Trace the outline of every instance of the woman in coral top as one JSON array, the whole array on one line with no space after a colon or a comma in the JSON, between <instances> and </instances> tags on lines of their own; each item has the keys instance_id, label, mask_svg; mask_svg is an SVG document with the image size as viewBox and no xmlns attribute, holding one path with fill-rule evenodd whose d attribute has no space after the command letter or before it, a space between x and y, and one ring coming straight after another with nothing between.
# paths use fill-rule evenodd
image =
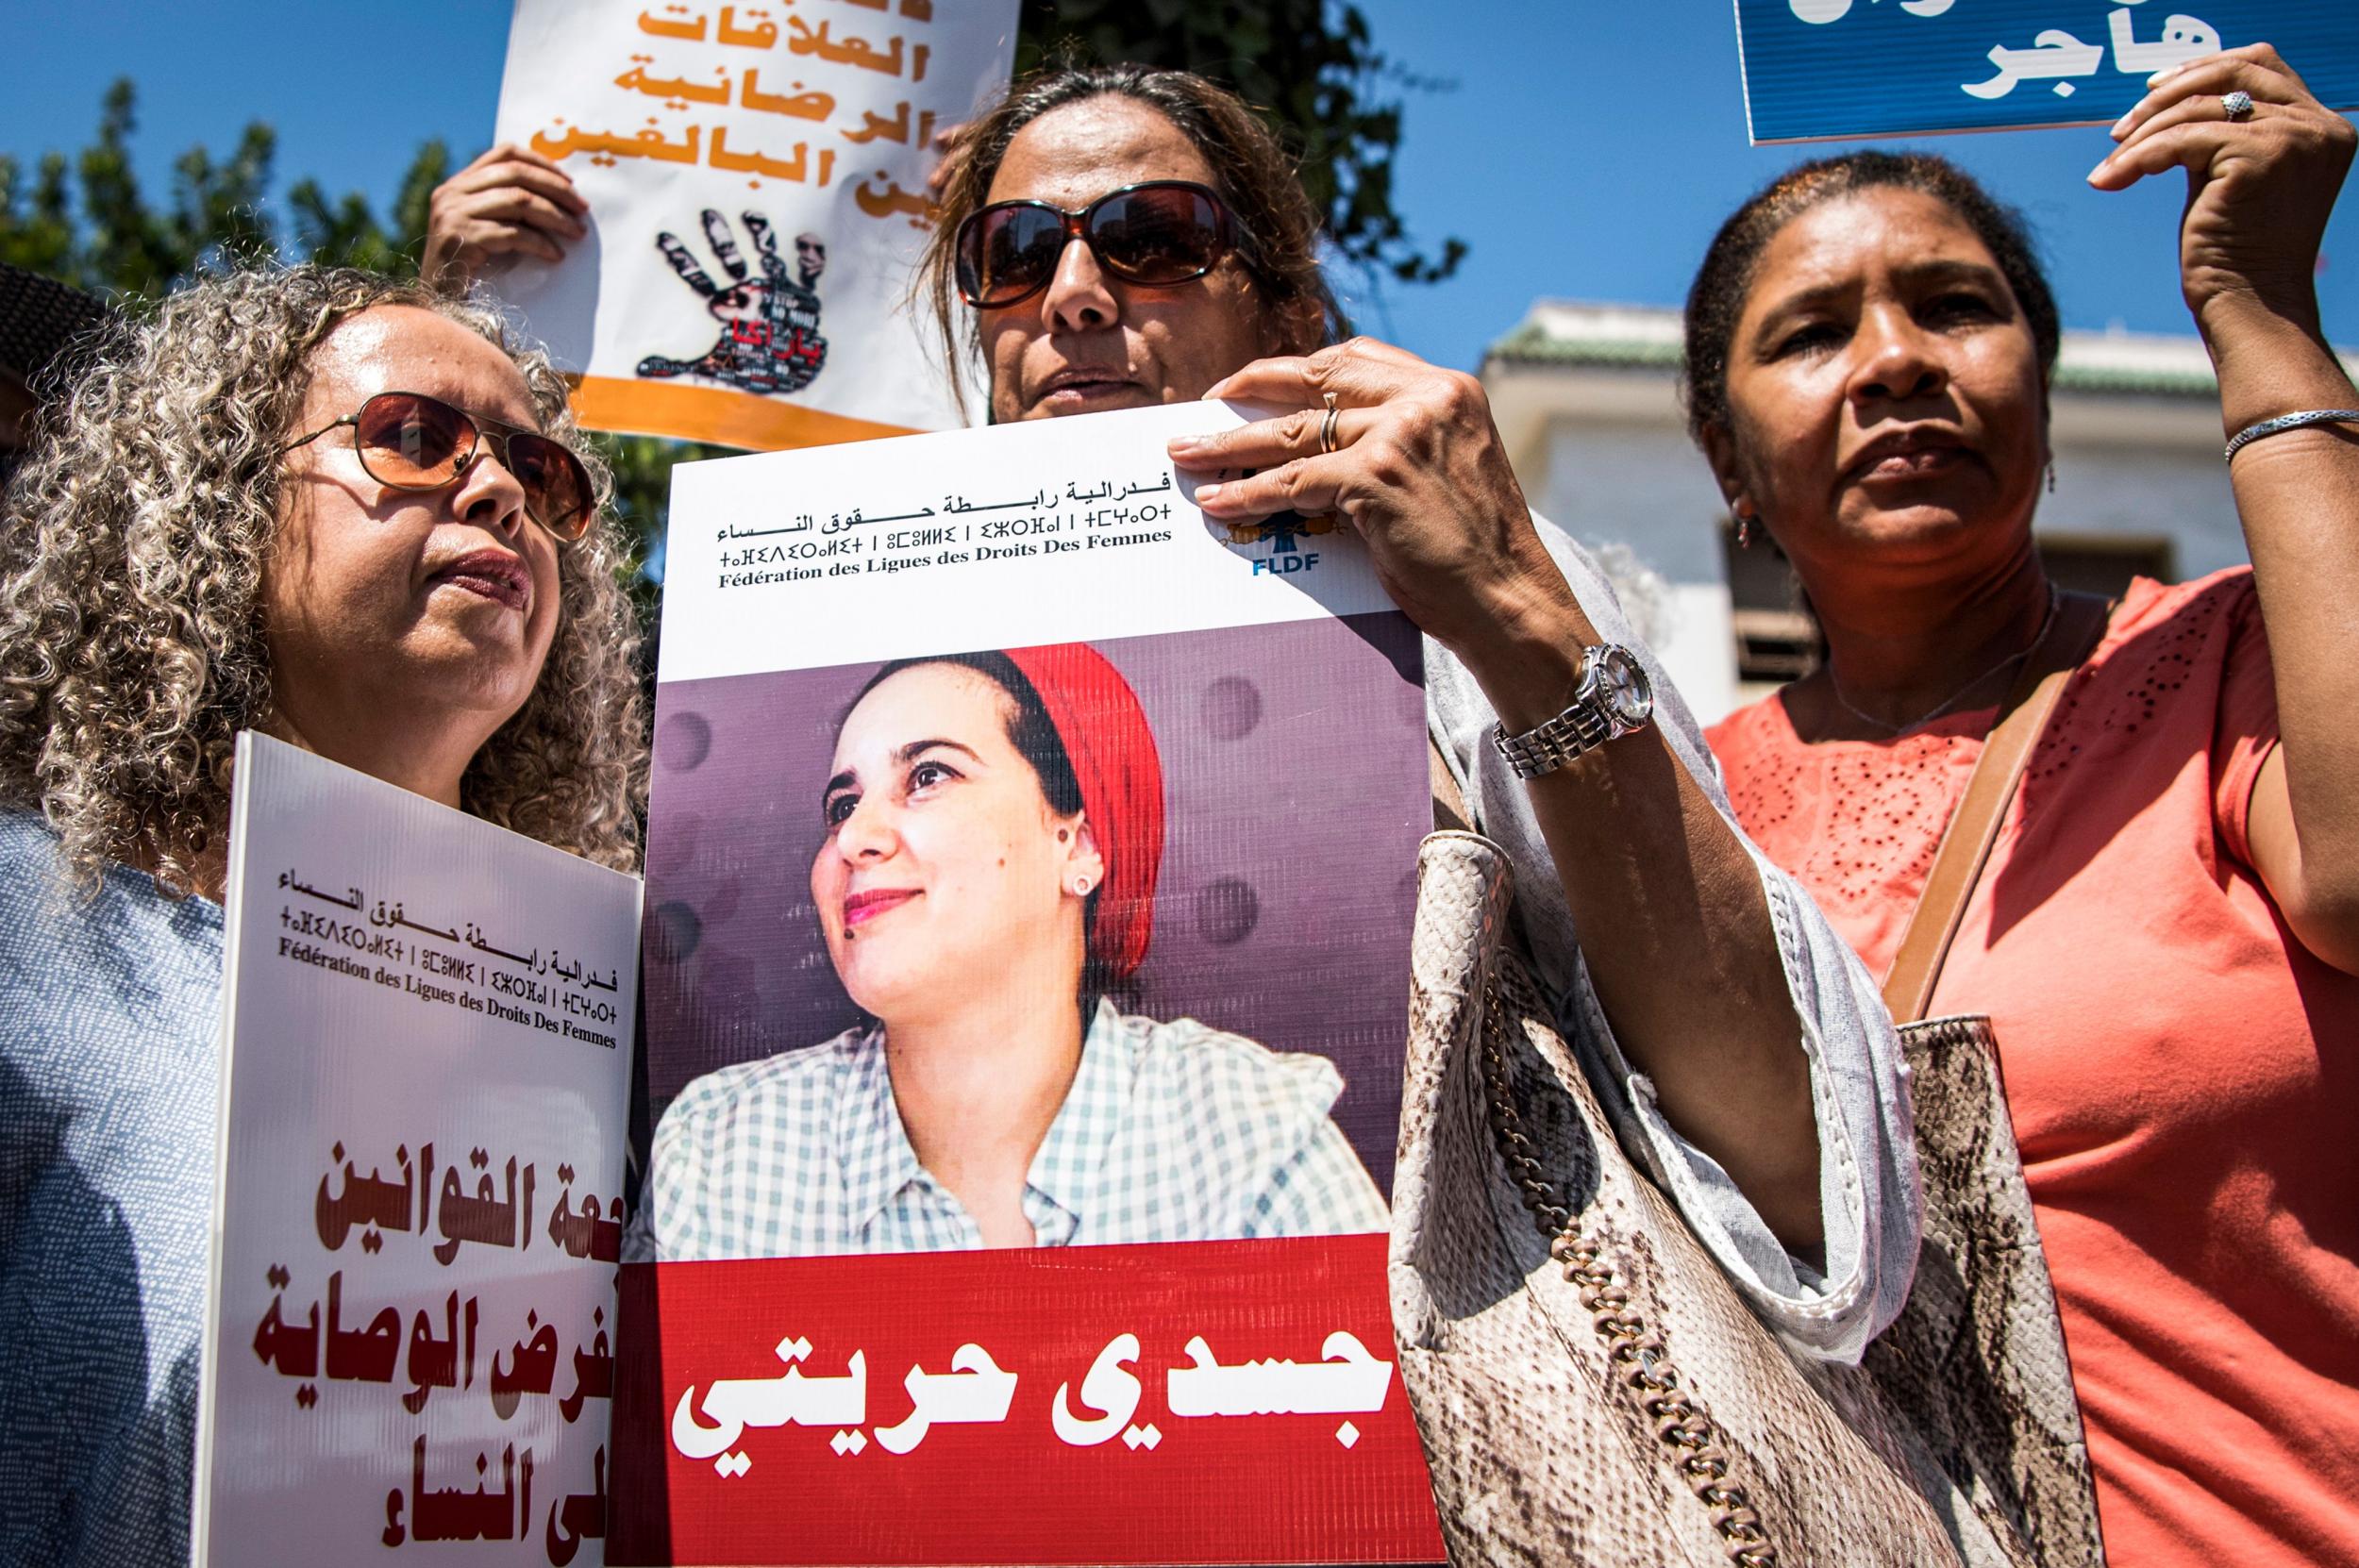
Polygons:
<instances>
[{"instance_id":1,"label":"woman in coral top","mask_svg":"<svg viewBox=\"0 0 2359 1568\"><path fill-rule=\"evenodd\" d=\"M2254 564L2180 586L2135 582L2066 686L1966 910L1931 1010L1991 1014L2097 1469L2101 1524L2116 1565L2359 1562L2359 394L2321 337L2312 278L2320 238L2356 139L2272 52L2255 45L2159 75L2089 179L2108 192L2183 166L2190 192L2179 240L2184 295L2217 368L2227 434L2234 492ZM1744 534L1766 530L1797 568L1828 641L1823 668L1729 719L1711 735L1743 826L1810 889L1874 971L1885 971L2003 698L2058 604L2032 542L2032 519L2049 460L2047 390L2058 345L2057 310L2018 220L1941 159L1863 153L1802 166L1759 193L1724 225L1695 282L1686 317L1690 418Z\"/></svg>"}]
</instances>

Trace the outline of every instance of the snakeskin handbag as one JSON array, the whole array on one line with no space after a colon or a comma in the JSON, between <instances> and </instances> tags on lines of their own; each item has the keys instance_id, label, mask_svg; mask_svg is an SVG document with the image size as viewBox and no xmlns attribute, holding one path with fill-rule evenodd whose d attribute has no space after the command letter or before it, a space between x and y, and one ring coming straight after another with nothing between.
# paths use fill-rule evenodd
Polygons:
<instances>
[{"instance_id":1,"label":"snakeskin handbag","mask_svg":"<svg viewBox=\"0 0 2359 1568\"><path fill-rule=\"evenodd\" d=\"M1929 1226L1912 1301L1858 1369L1794 1359L1751 1314L1672 1205L1630 1160L1533 982L1513 932L1511 870L1499 847L1469 832L1438 832L1424 844L1413 960L1413 1009L1389 1269L1400 1369L1424 1440L1447 1546L1458 1563L1665 1565L1865 1564L2078 1565L2101 1561L2081 1435L2052 1301L1990 1059L1959 1020L1926 1027L1913 1041Z\"/></svg>"},{"instance_id":2,"label":"snakeskin handbag","mask_svg":"<svg viewBox=\"0 0 2359 1568\"><path fill-rule=\"evenodd\" d=\"M1927 1017L1941 971L2030 759L2069 677L2102 638L2113 606L2097 595L2064 593L2003 704L1938 848L1882 990L1908 1062L1925 1206L1924 1236L1910 1300L1899 1320L1870 1346L1864 1366L1897 1407L1907 1411L1980 1510L1999 1514L2049 1563L2101 1564L2104 1559L2092 1476L2053 1293L2006 1106L1998 1045L1987 1015Z\"/></svg>"}]
</instances>

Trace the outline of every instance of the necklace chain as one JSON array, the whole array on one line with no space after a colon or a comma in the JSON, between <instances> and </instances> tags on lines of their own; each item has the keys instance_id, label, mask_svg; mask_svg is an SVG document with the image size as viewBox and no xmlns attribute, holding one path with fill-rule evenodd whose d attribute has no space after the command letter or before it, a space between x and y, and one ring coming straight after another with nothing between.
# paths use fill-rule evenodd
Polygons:
<instances>
[{"instance_id":1,"label":"necklace chain","mask_svg":"<svg viewBox=\"0 0 2359 1568\"><path fill-rule=\"evenodd\" d=\"M1837 704L1860 721L1896 736L1922 726L1949 713L1956 704L1998 673L2023 660L2045 641L2059 609L2060 594L2051 582L2048 609L2037 632L2026 645L1975 676L1932 709L1897 725L1864 711L1845 697L1831 664L1827 670L1828 686Z\"/></svg>"}]
</instances>

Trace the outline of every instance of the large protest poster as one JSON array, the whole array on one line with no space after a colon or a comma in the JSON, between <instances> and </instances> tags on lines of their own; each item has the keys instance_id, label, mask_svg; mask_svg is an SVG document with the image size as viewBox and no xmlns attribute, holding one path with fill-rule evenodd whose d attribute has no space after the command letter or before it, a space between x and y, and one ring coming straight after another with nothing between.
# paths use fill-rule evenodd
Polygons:
<instances>
[{"instance_id":1,"label":"large protest poster","mask_svg":"<svg viewBox=\"0 0 2359 1568\"><path fill-rule=\"evenodd\" d=\"M2068 125L2109 125L2143 98L2151 74L2216 51L2264 42L2273 44L2329 107L2359 108L2359 33L2348 0L1734 0L1750 138L1755 143ZM2174 10L2190 4L2200 16Z\"/></svg>"},{"instance_id":2,"label":"large protest poster","mask_svg":"<svg viewBox=\"0 0 2359 1568\"><path fill-rule=\"evenodd\" d=\"M772 450L962 424L929 328L907 305L913 264L930 230L927 191L936 132L962 123L1009 78L1016 0L774 0L749 5L627 0L515 0L496 134L558 160L588 203L590 231L557 266L525 259L493 282L577 381L577 415L591 426Z\"/></svg>"},{"instance_id":3,"label":"large protest poster","mask_svg":"<svg viewBox=\"0 0 2359 1568\"><path fill-rule=\"evenodd\" d=\"M237 749L227 909L223 1114L194 1495L194 1560L243 1568L408 1560L594 1565L603 1560L628 1062L635 1023L639 882L282 743L247 732Z\"/></svg>"},{"instance_id":4,"label":"large protest poster","mask_svg":"<svg viewBox=\"0 0 2359 1568\"><path fill-rule=\"evenodd\" d=\"M651 811L644 974L653 1148L623 1272L624 1328L633 1353L616 1397L616 1563L1365 1563L1439 1559L1430 1484L1394 1360L1384 1267L1418 841L1430 824L1420 643L1347 529L1292 516L1235 530L1207 524L1163 452L1169 437L1238 424L1239 410L1202 403L684 465L675 472Z\"/></svg>"}]
</instances>

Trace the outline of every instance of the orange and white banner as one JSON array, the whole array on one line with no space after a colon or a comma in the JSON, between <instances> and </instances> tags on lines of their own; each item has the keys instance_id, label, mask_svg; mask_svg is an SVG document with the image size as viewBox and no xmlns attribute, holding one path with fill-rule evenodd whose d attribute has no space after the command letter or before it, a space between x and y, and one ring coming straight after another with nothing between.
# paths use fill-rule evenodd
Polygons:
<instances>
[{"instance_id":1,"label":"orange and white banner","mask_svg":"<svg viewBox=\"0 0 2359 1568\"><path fill-rule=\"evenodd\" d=\"M910 300L913 267L931 229L926 192L936 134L965 120L1008 79L1016 23L1015 0L772 0L751 5L647 3L633 0L516 0L496 133L559 161L588 203L590 233L556 265L523 259L493 284L577 381L577 413L589 426L775 450L959 425L933 330Z\"/></svg>"}]
</instances>

